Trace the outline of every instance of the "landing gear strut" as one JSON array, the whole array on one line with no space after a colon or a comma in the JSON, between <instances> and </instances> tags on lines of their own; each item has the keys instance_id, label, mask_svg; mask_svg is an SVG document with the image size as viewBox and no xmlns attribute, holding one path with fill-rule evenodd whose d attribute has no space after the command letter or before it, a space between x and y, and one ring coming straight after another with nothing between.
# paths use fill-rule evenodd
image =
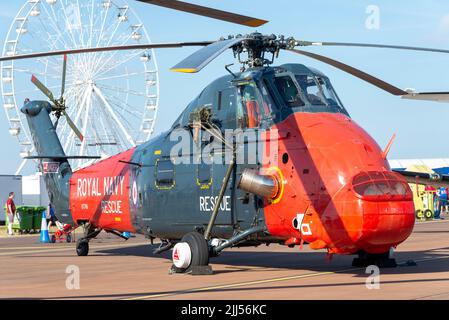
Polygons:
<instances>
[{"instance_id":1,"label":"landing gear strut","mask_svg":"<svg viewBox=\"0 0 449 320\"><path fill-rule=\"evenodd\" d=\"M370 254L362 251L358 253L358 257L353 259L352 266L357 267L366 267L370 265L375 265L381 268L394 268L398 266L395 259L391 257L390 252L385 253L381 254Z\"/></svg>"},{"instance_id":2,"label":"landing gear strut","mask_svg":"<svg viewBox=\"0 0 449 320\"><path fill-rule=\"evenodd\" d=\"M76 252L78 256L87 256L89 251L89 240L94 238L100 233L102 229L98 229L94 226L90 224L88 224L84 226L84 237L77 240L76 247Z\"/></svg>"}]
</instances>

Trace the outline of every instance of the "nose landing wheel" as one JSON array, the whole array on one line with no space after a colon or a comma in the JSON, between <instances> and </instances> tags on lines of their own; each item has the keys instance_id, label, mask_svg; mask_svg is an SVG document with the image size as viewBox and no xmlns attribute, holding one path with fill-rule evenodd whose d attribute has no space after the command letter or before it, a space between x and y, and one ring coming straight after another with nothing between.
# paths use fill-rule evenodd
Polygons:
<instances>
[{"instance_id":1,"label":"nose landing wheel","mask_svg":"<svg viewBox=\"0 0 449 320\"><path fill-rule=\"evenodd\" d=\"M76 244L76 252L78 256L87 256L89 251L89 241L85 239L79 239Z\"/></svg>"},{"instance_id":2,"label":"nose landing wheel","mask_svg":"<svg viewBox=\"0 0 449 320\"><path fill-rule=\"evenodd\" d=\"M212 274L212 270L209 265L209 248L204 236L197 232L192 232L185 235L180 242L175 245L173 249L172 256L173 264L170 270L170 273L190 273L194 275L205 274Z\"/></svg>"},{"instance_id":3,"label":"nose landing wheel","mask_svg":"<svg viewBox=\"0 0 449 320\"><path fill-rule=\"evenodd\" d=\"M370 265L375 265L381 268L393 268L397 267L396 261L392 256L390 252L379 254L370 254L363 251L358 253L358 257L353 259L352 266L355 267L367 267Z\"/></svg>"}]
</instances>

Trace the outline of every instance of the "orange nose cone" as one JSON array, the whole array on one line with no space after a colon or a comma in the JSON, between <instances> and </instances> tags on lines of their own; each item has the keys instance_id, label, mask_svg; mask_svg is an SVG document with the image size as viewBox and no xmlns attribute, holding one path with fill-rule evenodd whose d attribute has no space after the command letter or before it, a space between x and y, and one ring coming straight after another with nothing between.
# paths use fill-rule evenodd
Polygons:
<instances>
[{"instance_id":1,"label":"orange nose cone","mask_svg":"<svg viewBox=\"0 0 449 320\"><path fill-rule=\"evenodd\" d=\"M362 242L361 246L366 251L370 253L380 253L385 252L391 247L398 245L407 239L413 230L415 220L413 203L409 202L397 202L393 203L378 203L378 213L371 213L368 209L363 216L363 228L361 240ZM367 204L363 207L372 207L372 204Z\"/></svg>"},{"instance_id":2,"label":"orange nose cone","mask_svg":"<svg viewBox=\"0 0 449 320\"><path fill-rule=\"evenodd\" d=\"M390 247L396 246L407 239L413 230L415 219L414 210L414 206L410 189L404 179L399 175L389 172L365 172L354 178L353 182L356 195L362 200L363 218L362 237L361 235L359 246L369 253L382 253L388 251Z\"/></svg>"}]
</instances>

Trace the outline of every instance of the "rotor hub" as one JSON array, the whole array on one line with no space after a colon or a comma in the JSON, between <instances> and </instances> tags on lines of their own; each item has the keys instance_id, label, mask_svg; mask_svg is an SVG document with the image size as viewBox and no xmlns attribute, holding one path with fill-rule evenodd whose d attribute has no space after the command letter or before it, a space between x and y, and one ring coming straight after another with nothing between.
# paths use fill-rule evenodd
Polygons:
<instances>
[{"instance_id":1,"label":"rotor hub","mask_svg":"<svg viewBox=\"0 0 449 320\"><path fill-rule=\"evenodd\" d=\"M243 66L243 68L249 67L250 68L267 66L273 64L275 58L277 58L281 49L293 49L298 42L292 37L286 37L282 35L277 36L273 34L269 35L264 35L258 32L255 32L244 36L240 34L235 36L228 36L228 39L237 39L242 38L246 39L232 48L235 56ZM241 55L246 53L246 59ZM225 40L223 37L221 40Z\"/></svg>"}]
</instances>

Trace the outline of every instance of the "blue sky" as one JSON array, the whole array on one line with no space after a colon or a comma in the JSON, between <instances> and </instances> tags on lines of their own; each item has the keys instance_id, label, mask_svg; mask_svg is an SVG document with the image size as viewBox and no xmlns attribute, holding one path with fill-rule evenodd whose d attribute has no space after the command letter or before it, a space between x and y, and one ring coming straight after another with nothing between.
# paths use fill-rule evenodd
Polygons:
<instances>
[{"instance_id":1,"label":"blue sky","mask_svg":"<svg viewBox=\"0 0 449 320\"><path fill-rule=\"evenodd\" d=\"M354 0L336 1L326 0L304 1L236 0L216 1L196 0L191 2L264 18L271 22L256 30L265 33L284 34L298 39L320 41L365 42L444 48L449 49L449 2L443 0L423 1L372 1ZM449 104L401 100L329 66L289 53L282 53L278 63L295 62L316 67L329 76L342 101L352 117L374 137L381 147L385 146L394 132L398 135L390 153L390 158L420 158L449 157L449 132L447 123L449 119ZM332 48L311 48L310 51L325 55L361 69L401 88L414 88L420 91L449 91L449 75L445 68L449 63L449 55L376 49ZM156 133L168 128L182 110L210 81L226 73L223 66L234 61L230 52L217 59L199 74L183 74L173 73L167 70L195 50L187 48L156 51L160 72L161 95L159 116L157 122ZM148 29L153 42L212 40L229 34L248 33L255 30L236 25L147 5L130 0L130 4L136 10ZM3 110L0 110L0 140L3 155L0 159L0 174L13 174L20 163L18 143L8 132L8 126ZM10 23L24 1L10 1L0 0L0 39L5 39ZM377 5L380 10L380 28L376 30L366 29L365 22L368 17L366 10L369 5Z\"/></svg>"}]
</instances>

